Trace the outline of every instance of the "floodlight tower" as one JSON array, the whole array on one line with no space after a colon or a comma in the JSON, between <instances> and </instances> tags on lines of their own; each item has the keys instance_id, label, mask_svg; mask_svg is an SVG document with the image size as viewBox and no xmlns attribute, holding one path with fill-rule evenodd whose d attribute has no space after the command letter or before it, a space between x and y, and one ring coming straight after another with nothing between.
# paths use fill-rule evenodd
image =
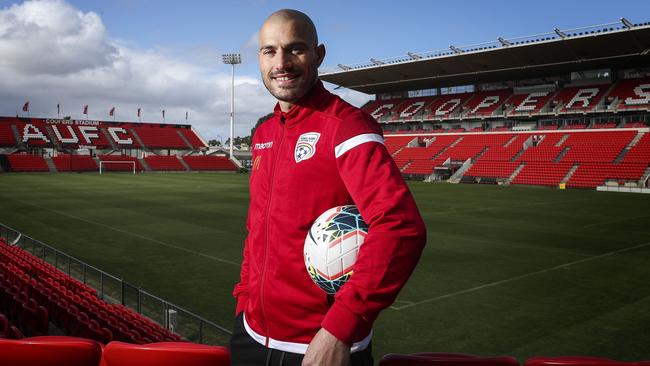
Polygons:
<instances>
[{"instance_id":1,"label":"floodlight tower","mask_svg":"<svg viewBox=\"0 0 650 366\"><path fill-rule=\"evenodd\" d=\"M229 151L231 160L233 157L234 131L234 66L241 63L241 54L223 54L222 59L224 64L230 64L232 67L231 97L230 127L230 147Z\"/></svg>"}]
</instances>

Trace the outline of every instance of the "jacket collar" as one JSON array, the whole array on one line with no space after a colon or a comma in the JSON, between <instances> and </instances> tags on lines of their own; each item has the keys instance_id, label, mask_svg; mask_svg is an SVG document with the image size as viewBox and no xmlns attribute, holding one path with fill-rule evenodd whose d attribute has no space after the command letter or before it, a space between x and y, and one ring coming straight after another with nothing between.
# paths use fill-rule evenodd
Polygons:
<instances>
[{"instance_id":1,"label":"jacket collar","mask_svg":"<svg viewBox=\"0 0 650 366\"><path fill-rule=\"evenodd\" d=\"M294 104L290 110L286 112L282 112L278 102L274 109L274 113L278 118L285 123L287 127L292 127L315 111L320 109L324 106L331 95L324 87L322 81L318 80L309 92Z\"/></svg>"}]
</instances>

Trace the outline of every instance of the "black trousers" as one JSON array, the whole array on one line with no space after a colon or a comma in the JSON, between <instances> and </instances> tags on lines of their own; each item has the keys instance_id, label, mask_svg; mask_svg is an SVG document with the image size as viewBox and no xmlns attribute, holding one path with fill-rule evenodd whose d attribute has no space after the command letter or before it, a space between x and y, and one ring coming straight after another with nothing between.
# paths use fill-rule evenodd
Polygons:
<instances>
[{"instance_id":1,"label":"black trousers","mask_svg":"<svg viewBox=\"0 0 650 366\"><path fill-rule=\"evenodd\" d=\"M249 336L244 327L243 322L243 315L241 314L236 317L230 345L231 349L231 366L300 366L304 355L276 350L265 347ZM373 366L373 360L371 350L371 344L364 350L351 354L349 366Z\"/></svg>"}]
</instances>

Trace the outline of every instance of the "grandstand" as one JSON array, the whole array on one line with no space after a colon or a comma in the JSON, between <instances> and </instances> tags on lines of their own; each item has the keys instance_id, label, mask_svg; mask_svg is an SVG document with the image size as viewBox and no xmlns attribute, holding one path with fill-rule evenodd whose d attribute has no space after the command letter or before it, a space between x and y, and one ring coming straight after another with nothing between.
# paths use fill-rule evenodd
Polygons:
<instances>
[{"instance_id":1,"label":"grandstand","mask_svg":"<svg viewBox=\"0 0 650 366\"><path fill-rule=\"evenodd\" d=\"M180 337L154 322L123 306L107 303L98 298L96 290L61 271L45 261L17 246L9 245L4 238L0 237L0 287L2 302L0 312L2 320L3 330L10 329L11 334L8 338L22 338L23 331L29 336L38 336L47 335L49 331L49 322L52 322L68 335L92 339L105 344L113 340L142 344L157 341L181 341ZM18 323L14 325L9 323L9 319L13 319Z\"/></svg>"},{"instance_id":2,"label":"grandstand","mask_svg":"<svg viewBox=\"0 0 650 366\"><path fill-rule=\"evenodd\" d=\"M498 44L448 50L418 57L351 67L346 65L334 73L323 70L322 79L377 96L362 108L380 122L385 132L385 144L403 175L409 179L511 185L527 185L592 189L604 187L646 188L650 172L650 76L648 24L627 26L618 24L595 30L556 33L529 40L503 40ZM102 348L95 343L86 344L92 354L121 348L113 340L137 344L181 340L181 334L171 323L168 310L182 311L162 300L154 304L166 312L160 321L144 314L149 308L139 300L147 294L137 289L137 306L128 306L128 291L135 288L105 273L95 283L84 276L93 269L87 265L73 277L77 261L69 257L60 266L59 259L65 255L55 250L51 257L30 238L14 246L5 231L0 235L0 283L0 338L17 339L48 334L64 334L91 339L108 347ZM0 117L0 171L25 172L93 172L97 170L155 172L235 171L239 167L227 156L206 156L207 144L190 126L158 124L6 117ZM519 223L487 222L476 237L496 230L501 241L503 227L525 228L524 220ZM471 215L430 226L447 227L456 235L474 229L454 224L477 219ZM192 205L188 191L165 191L161 198L147 200L177 208L166 199L186 199ZM207 214L221 202L203 210L191 207L192 212L199 212L203 220L222 221L218 225L235 226L227 214L216 220ZM202 342L203 322L182 332L183 340ZM475 259L464 259L462 265L477 271L472 277L486 277L485 267L466 266L466 262L485 263L485 252ZM577 209L543 197L532 205L552 204L560 206L553 216ZM591 255L593 237L605 231L588 232L590 246L583 255ZM629 250L613 247L593 258ZM237 237L220 250L240 250L231 244L244 241ZM98 221L109 214L100 212L94 222L105 229L109 226ZM526 236L539 236L538 221ZM458 254L447 252L449 264L459 260ZM481 205L492 208L496 202L484 197ZM422 199L423 205L445 199L443 194L435 199ZM532 244L530 257L538 257L540 249ZM179 175L149 175L145 178L174 178ZM583 243L570 232L566 241ZM570 265L586 261L582 255L573 262L561 261ZM443 283L469 280L453 276ZM212 189L233 195L230 184L227 189ZM127 208L120 206L114 217L123 214ZM588 221L582 229L602 223ZM536 60L537 66L516 60ZM457 329L455 324L434 331ZM86 211L106 202L93 202ZM111 281L120 286L106 291ZM456 201L464 194L448 194ZM213 245L202 237L195 242ZM128 222L129 226L146 226L138 222ZM418 321L431 312L418 313ZM21 343L1 343L16 348ZM563 227L560 220L549 226ZM400 324L410 324L400 315ZM507 191L517 195L519 187ZM192 187L208 183L195 181ZM438 212L438 205L426 212ZM187 242L187 233L178 230ZM522 276L515 270L512 279ZM522 213L514 212L511 220ZM499 276L494 283L504 282Z\"/></svg>"},{"instance_id":3,"label":"grandstand","mask_svg":"<svg viewBox=\"0 0 650 366\"><path fill-rule=\"evenodd\" d=\"M134 123L76 120L9 117L0 117L0 171L27 172L81 172L98 171L101 165L103 171L175 171L179 172L202 171L238 171L240 162L224 156L205 155L209 147L191 126L185 125Z\"/></svg>"},{"instance_id":4,"label":"grandstand","mask_svg":"<svg viewBox=\"0 0 650 366\"><path fill-rule=\"evenodd\" d=\"M647 188L650 175L650 152L647 148L650 120L650 64L647 55L650 44L650 25L621 22L507 40L468 47L455 47L445 50L365 63L320 70L322 80L376 96L361 108L380 122L384 130L386 145L404 176L410 179L472 183L541 185L555 187L616 189L620 187L638 189Z\"/></svg>"}]
</instances>

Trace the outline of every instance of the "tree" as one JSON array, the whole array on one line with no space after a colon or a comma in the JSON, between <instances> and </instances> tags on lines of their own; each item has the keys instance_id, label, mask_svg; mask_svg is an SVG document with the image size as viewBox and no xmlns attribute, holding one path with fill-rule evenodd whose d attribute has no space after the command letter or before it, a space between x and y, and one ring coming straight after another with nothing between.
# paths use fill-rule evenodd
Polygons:
<instances>
[{"instance_id":1,"label":"tree","mask_svg":"<svg viewBox=\"0 0 650 366\"><path fill-rule=\"evenodd\" d=\"M249 144L253 143L252 142L252 138L254 135L255 130L263 123L269 119L275 114L273 113L268 113L268 114L259 118L256 124L251 131L250 139Z\"/></svg>"},{"instance_id":2,"label":"tree","mask_svg":"<svg viewBox=\"0 0 650 366\"><path fill-rule=\"evenodd\" d=\"M208 145L211 146L218 146L219 142L216 139L212 139L208 141Z\"/></svg>"}]
</instances>

